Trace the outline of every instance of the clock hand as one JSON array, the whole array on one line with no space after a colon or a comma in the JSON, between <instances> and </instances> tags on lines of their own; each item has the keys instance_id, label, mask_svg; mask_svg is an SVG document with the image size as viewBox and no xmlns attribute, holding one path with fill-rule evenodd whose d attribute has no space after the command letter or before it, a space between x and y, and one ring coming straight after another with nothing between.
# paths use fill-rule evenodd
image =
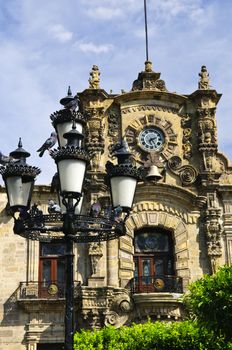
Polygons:
<instances>
[{"instance_id":1,"label":"clock hand","mask_svg":"<svg viewBox=\"0 0 232 350\"><path fill-rule=\"evenodd\" d=\"M151 137L149 141L151 145L155 145L156 143L155 142L156 138L154 136L152 139Z\"/></svg>"}]
</instances>

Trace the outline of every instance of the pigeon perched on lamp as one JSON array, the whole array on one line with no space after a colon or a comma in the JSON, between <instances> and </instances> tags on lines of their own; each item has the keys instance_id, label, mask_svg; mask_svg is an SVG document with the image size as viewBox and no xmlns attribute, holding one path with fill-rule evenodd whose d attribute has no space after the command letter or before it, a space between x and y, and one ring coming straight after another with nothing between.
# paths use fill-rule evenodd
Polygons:
<instances>
[{"instance_id":1,"label":"pigeon perched on lamp","mask_svg":"<svg viewBox=\"0 0 232 350\"><path fill-rule=\"evenodd\" d=\"M45 151L50 149L56 144L57 140L57 136L56 132L52 132L51 135L37 151L37 152L41 152L39 154L40 157L42 157Z\"/></svg>"},{"instance_id":2,"label":"pigeon perched on lamp","mask_svg":"<svg viewBox=\"0 0 232 350\"><path fill-rule=\"evenodd\" d=\"M6 165L12 162L17 162L20 160L17 160L10 156L3 155L1 151L0 152L0 164L5 166Z\"/></svg>"},{"instance_id":3,"label":"pigeon perched on lamp","mask_svg":"<svg viewBox=\"0 0 232 350\"><path fill-rule=\"evenodd\" d=\"M69 109L72 112L74 112L76 109L79 103L79 98L76 96L73 97L72 92L70 86L68 88L67 96L61 99L60 102L64 107L65 109Z\"/></svg>"}]
</instances>

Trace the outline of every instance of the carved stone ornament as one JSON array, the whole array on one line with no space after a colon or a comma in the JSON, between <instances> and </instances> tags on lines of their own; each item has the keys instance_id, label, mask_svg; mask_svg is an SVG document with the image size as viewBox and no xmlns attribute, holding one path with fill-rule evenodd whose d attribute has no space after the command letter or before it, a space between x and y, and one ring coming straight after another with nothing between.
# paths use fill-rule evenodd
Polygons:
<instances>
[{"instance_id":1,"label":"carved stone ornament","mask_svg":"<svg viewBox=\"0 0 232 350\"><path fill-rule=\"evenodd\" d=\"M201 68L201 72L199 73L200 79L198 85L198 89L203 90L209 90L210 88L210 83L209 76L206 66L202 66Z\"/></svg>"},{"instance_id":2,"label":"carved stone ornament","mask_svg":"<svg viewBox=\"0 0 232 350\"><path fill-rule=\"evenodd\" d=\"M212 108L200 108L197 110L199 118L198 125L198 129L199 149L201 151L216 151L218 146L217 141L216 117L215 113L216 109L214 107Z\"/></svg>"},{"instance_id":3,"label":"carved stone ornament","mask_svg":"<svg viewBox=\"0 0 232 350\"><path fill-rule=\"evenodd\" d=\"M148 114L150 115L145 115L135 120L126 128L125 132L125 136L130 147L133 151L134 158L139 162L142 163L147 157L149 150L144 150L144 148L140 147L139 136L143 130L150 128L160 130L163 136L164 141L162 145L156 152L164 159L169 159L174 153L177 146L177 137L172 126L172 123L168 120L152 114Z\"/></svg>"},{"instance_id":4,"label":"carved stone ornament","mask_svg":"<svg viewBox=\"0 0 232 350\"><path fill-rule=\"evenodd\" d=\"M152 70L152 62L146 60L145 65L145 71L140 72L137 79L133 82L132 89L132 91L141 90L148 90L163 91L167 91L164 81L160 79L160 73L157 73Z\"/></svg>"},{"instance_id":5,"label":"carved stone ornament","mask_svg":"<svg viewBox=\"0 0 232 350\"><path fill-rule=\"evenodd\" d=\"M97 242L94 242L89 244L89 252L91 267L92 273L94 276L97 272L97 267L100 259L103 255L103 251L102 244Z\"/></svg>"},{"instance_id":6,"label":"carved stone ornament","mask_svg":"<svg viewBox=\"0 0 232 350\"><path fill-rule=\"evenodd\" d=\"M182 183L184 185L190 185L194 183L196 181L197 173L196 169L192 166L188 165L181 167L179 175Z\"/></svg>"},{"instance_id":7,"label":"carved stone ornament","mask_svg":"<svg viewBox=\"0 0 232 350\"><path fill-rule=\"evenodd\" d=\"M86 146L88 150L91 155L91 168L93 171L97 171L99 167L101 156L104 151L104 145L105 147L104 138L105 123L103 117L103 108L94 108L89 111L90 113L90 117L87 124L87 135Z\"/></svg>"},{"instance_id":8,"label":"carved stone ornament","mask_svg":"<svg viewBox=\"0 0 232 350\"><path fill-rule=\"evenodd\" d=\"M198 174L197 170L192 166L191 165L187 165L181 166L182 162L181 158L177 156L172 156L168 161L168 166L169 168L174 174L179 176L182 183L182 184L186 186L191 185L195 182Z\"/></svg>"},{"instance_id":9,"label":"carved stone ornament","mask_svg":"<svg viewBox=\"0 0 232 350\"><path fill-rule=\"evenodd\" d=\"M167 163L160 159L160 157L159 153L155 152L150 152L147 157L147 159L144 163L144 168L149 168L153 165L154 165L159 168L159 169L164 170L166 164Z\"/></svg>"},{"instance_id":10,"label":"carved stone ornament","mask_svg":"<svg viewBox=\"0 0 232 350\"><path fill-rule=\"evenodd\" d=\"M171 107L159 105L139 105L141 106L127 107L123 107L122 110L122 114L125 114L139 112L147 112L145 111L152 112L160 112L160 111L168 113L177 114L178 112L178 108Z\"/></svg>"},{"instance_id":11,"label":"carved stone ornament","mask_svg":"<svg viewBox=\"0 0 232 350\"><path fill-rule=\"evenodd\" d=\"M120 117L121 119L120 111L116 109L113 109L109 111L108 118L108 130L109 142L110 144L114 144L118 142L118 138L120 127Z\"/></svg>"},{"instance_id":12,"label":"carved stone ornament","mask_svg":"<svg viewBox=\"0 0 232 350\"><path fill-rule=\"evenodd\" d=\"M132 320L134 309L134 305L131 299L129 292L123 288L111 287L105 287L99 288L83 286L80 286L79 293L79 300L80 304L79 307L80 313L76 316L79 318L77 323L80 328L84 328L91 329L96 328L98 329L103 327L104 325L107 326L111 325L117 328Z\"/></svg>"},{"instance_id":13,"label":"carved stone ornament","mask_svg":"<svg viewBox=\"0 0 232 350\"><path fill-rule=\"evenodd\" d=\"M181 167L182 161L180 157L178 156L175 156L171 157L168 161L168 165L170 170L175 174L179 174L179 172L178 172Z\"/></svg>"},{"instance_id":14,"label":"carved stone ornament","mask_svg":"<svg viewBox=\"0 0 232 350\"><path fill-rule=\"evenodd\" d=\"M99 89L100 87L99 82L100 84L100 73L99 69L97 65L93 65L92 70L90 73L89 84L89 88L94 89Z\"/></svg>"},{"instance_id":15,"label":"carved stone ornament","mask_svg":"<svg viewBox=\"0 0 232 350\"><path fill-rule=\"evenodd\" d=\"M110 310L106 313L105 318L105 325L107 326L111 325L117 328L125 324L132 316L134 306L130 297L129 294L125 293L120 293L115 296L109 305L110 306Z\"/></svg>"},{"instance_id":16,"label":"carved stone ornament","mask_svg":"<svg viewBox=\"0 0 232 350\"><path fill-rule=\"evenodd\" d=\"M219 221L220 216L221 212L220 209L214 209L212 208L207 210L206 215L206 222L205 226L206 230L207 245L208 251L208 255L210 259L211 264L212 272L215 272L216 264L217 259L222 255L222 248L221 239L222 227Z\"/></svg>"},{"instance_id":17,"label":"carved stone ornament","mask_svg":"<svg viewBox=\"0 0 232 350\"><path fill-rule=\"evenodd\" d=\"M115 327L116 328L120 327L119 315L115 312L114 311L110 311L106 314L105 319L105 325L108 326L110 325Z\"/></svg>"}]
</instances>

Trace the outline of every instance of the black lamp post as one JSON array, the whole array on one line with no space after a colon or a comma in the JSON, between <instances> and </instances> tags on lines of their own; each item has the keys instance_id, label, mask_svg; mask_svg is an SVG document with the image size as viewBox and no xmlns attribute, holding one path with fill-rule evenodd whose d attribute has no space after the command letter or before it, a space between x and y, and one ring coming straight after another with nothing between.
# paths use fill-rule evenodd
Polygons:
<instances>
[{"instance_id":1,"label":"black lamp post","mask_svg":"<svg viewBox=\"0 0 232 350\"><path fill-rule=\"evenodd\" d=\"M5 182L8 199L14 221L14 233L26 238L47 242L64 242L66 246L66 289L65 296L66 300L65 317L65 350L73 350L74 318L73 311L74 305L73 255L73 242L84 243L98 241L105 241L117 238L125 234L125 223L132 205L137 181L140 176L140 172L131 162L131 156L127 144L123 141L114 148L114 156L118 159L118 164L107 162L106 167L107 172L106 176L110 185L112 204L112 210L103 215L99 213L91 215L82 215L76 210L82 199L83 185L86 174L86 167L89 161L89 155L84 146L84 137L82 133L82 127L85 123L83 114L72 109L75 103L69 89L67 97L61 100L66 108L50 116L58 134L60 148L51 151L51 156L56 161L60 186L59 191L65 211L63 212L44 215L41 211L30 209L30 205L35 177L40 173L40 169L26 165L26 159L30 154L23 149L21 139L17 149L10 154L13 160L0 170ZM63 140L67 140L66 145Z\"/></svg>"}]
</instances>

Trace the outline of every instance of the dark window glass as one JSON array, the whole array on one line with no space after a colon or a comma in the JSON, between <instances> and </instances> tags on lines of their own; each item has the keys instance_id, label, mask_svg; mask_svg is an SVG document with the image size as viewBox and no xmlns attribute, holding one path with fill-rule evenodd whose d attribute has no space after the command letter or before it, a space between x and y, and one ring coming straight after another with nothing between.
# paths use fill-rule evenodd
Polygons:
<instances>
[{"instance_id":1,"label":"dark window glass","mask_svg":"<svg viewBox=\"0 0 232 350\"><path fill-rule=\"evenodd\" d=\"M64 255L65 253L65 247L64 245L59 243L55 244L51 243L41 243L40 256L51 256Z\"/></svg>"},{"instance_id":2,"label":"dark window glass","mask_svg":"<svg viewBox=\"0 0 232 350\"><path fill-rule=\"evenodd\" d=\"M169 250L169 244L168 235L163 233L157 232L142 232L144 233L140 233L135 236L135 252L168 252Z\"/></svg>"},{"instance_id":3,"label":"dark window glass","mask_svg":"<svg viewBox=\"0 0 232 350\"><path fill-rule=\"evenodd\" d=\"M48 343L46 344L37 344L37 350L62 350L64 349L64 345L59 343L53 344L55 343L51 344L53 343Z\"/></svg>"}]
</instances>

